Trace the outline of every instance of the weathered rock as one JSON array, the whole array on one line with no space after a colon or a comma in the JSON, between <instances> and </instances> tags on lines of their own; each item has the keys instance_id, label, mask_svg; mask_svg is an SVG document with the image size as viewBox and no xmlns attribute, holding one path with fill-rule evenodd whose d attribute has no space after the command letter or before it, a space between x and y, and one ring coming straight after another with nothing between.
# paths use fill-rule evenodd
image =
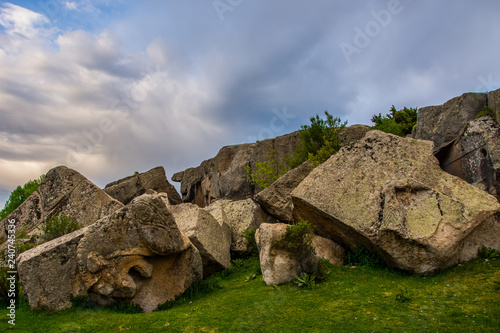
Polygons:
<instances>
[{"instance_id":1,"label":"weathered rock","mask_svg":"<svg viewBox=\"0 0 500 333\"><path fill-rule=\"evenodd\" d=\"M52 310L60 310L71 306L70 297L89 296L100 305L109 305L119 300L129 299L132 304L137 304L146 312L153 311L159 305L178 296L193 283L202 278L202 262L198 251L189 240L178 228L172 215L159 195L146 194L135 199L126 206L86 228L56 239L27 251L19 256L18 270L25 294L32 308L47 307Z\"/></svg>"},{"instance_id":2,"label":"weathered rock","mask_svg":"<svg viewBox=\"0 0 500 333\"><path fill-rule=\"evenodd\" d=\"M36 191L13 212L0 223L0 240L5 240L6 234L6 224L9 219L16 219L16 229L21 230L25 227L29 233L37 233L36 228L44 224L47 219L55 215L66 215L75 218L77 222L84 226L92 224L101 218L122 207L121 203L115 200L79 173L64 166L60 166L50 170L42 181L37 191Z\"/></svg>"},{"instance_id":3,"label":"weathered rock","mask_svg":"<svg viewBox=\"0 0 500 333\"><path fill-rule=\"evenodd\" d=\"M207 211L193 204L187 203L171 206L170 209L180 230L186 235L199 251L203 262L203 276L207 276L230 267L230 260L231 232L229 228L219 224L217 220Z\"/></svg>"},{"instance_id":4,"label":"weathered rock","mask_svg":"<svg viewBox=\"0 0 500 333\"><path fill-rule=\"evenodd\" d=\"M227 146L221 149L217 155L213 158L202 162L200 166L195 168L191 168L173 175L172 180L176 182L181 182L181 191L184 202L190 202L198 205L204 207L221 198L236 200L240 200L252 197L254 194L258 193L259 189L251 185L245 177L246 173L243 167L248 166L255 170L255 164L267 160L270 150L274 150L279 158L283 160L287 154L291 154L300 141L297 131L277 138L264 140L256 143Z\"/></svg>"},{"instance_id":5,"label":"weathered rock","mask_svg":"<svg viewBox=\"0 0 500 333\"><path fill-rule=\"evenodd\" d=\"M490 116L484 116L470 122L464 133L452 143L441 150L436 156L440 163L442 169L465 180L469 183L475 185L500 199L500 126L494 122Z\"/></svg>"},{"instance_id":6,"label":"weathered rock","mask_svg":"<svg viewBox=\"0 0 500 333\"><path fill-rule=\"evenodd\" d=\"M168 182L164 168L160 166L146 172L130 176L111 183L105 186L104 190L107 194L126 205L134 198L143 194L148 190L151 189L157 192L162 192L167 193L170 204L178 204L182 202L182 200L175 187Z\"/></svg>"},{"instance_id":7,"label":"weathered rock","mask_svg":"<svg viewBox=\"0 0 500 333\"><path fill-rule=\"evenodd\" d=\"M223 199L215 202L209 206L205 207L204 209L211 213L220 224L229 226L231 233L231 252L244 253L247 249L247 242L244 236L244 234L247 230L256 229L263 223L276 223L277 221L262 210L260 206L251 199L232 201Z\"/></svg>"},{"instance_id":8,"label":"weathered rock","mask_svg":"<svg viewBox=\"0 0 500 333\"><path fill-rule=\"evenodd\" d=\"M488 92L488 105L495 115L496 122L500 124L500 89L496 89L498 90Z\"/></svg>"},{"instance_id":9,"label":"weathered rock","mask_svg":"<svg viewBox=\"0 0 500 333\"><path fill-rule=\"evenodd\" d=\"M437 160L433 155L433 146L431 142L398 137L378 131L370 131L362 141L344 148L310 173L292 193L294 205L294 218L307 220L318 226L318 233L352 249L362 245L376 252L392 266L415 273L428 274L450 267L461 261L475 257L482 238L489 235L477 235L477 247L465 250L464 243L467 236L485 224L497 224L495 214L500 210L500 205L495 198L460 179L441 170ZM498 236L493 248L500 249L500 238Z\"/></svg>"},{"instance_id":10,"label":"weathered rock","mask_svg":"<svg viewBox=\"0 0 500 333\"><path fill-rule=\"evenodd\" d=\"M40 245L34 248L24 252L19 255L17 268L24 294L31 308L34 309L45 307L55 311L59 311L71 307L70 298L84 294L78 287L79 281L77 275L77 268L76 253L78 244L89 228L87 227Z\"/></svg>"},{"instance_id":11,"label":"weathered rock","mask_svg":"<svg viewBox=\"0 0 500 333\"><path fill-rule=\"evenodd\" d=\"M339 134L339 138L343 146L353 143L362 139L370 129L370 127L366 125L356 124L357 125L352 125L347 127Z\"/></svg>"},{"instance_id":12,"label":"weathered rock","mask_svg":"<svg viewBox=\"0 0 500 333\"><path fill-rule=\"evenodd\" d=\"M328 239L318 236L313 237L312 245L315 249L315 254L313 257L305 258L300 261L297 257L288 250L276 245L276 241L282 237L286 232L287 224L279 223L273 224L263 223L256 232L256 242L259 250L260 264L264 282L268 285L281 284L294 280L295 276L312 268L312 259L317 258L324 258L328 260L334 265L344 265L345 250L339 245Z\"/></svg>"},{"instance_id":13,"label":"weathered rock","mask_svg":"<svg viewBox=\"0 0 500 333\"><path fill-rule=\"evenodd\" d=\"M442 105L423 107L418 110L418 116L416 134L415 139L430 140L434 142L434 151L437 152L457 138L471 120L473 120L476 116L487 104L487 93L466 93L448 101Z\"/></svg>"},{"instance_id":14,"label":"weathered rock","mask_svg":"<svg viewBox=\"0 0 500 333\"><path fill-rule=\"evenodd\" d=\"M307 161L296 168L291 170L277 180L268 187L260 192L255 196L255 200L261 205L264 210L282 222L291 223L293 222L293 215L292 217L293 205L292 198L290 194L300 183L314 168L310 161Z\"/></svg>"}]
</instances>

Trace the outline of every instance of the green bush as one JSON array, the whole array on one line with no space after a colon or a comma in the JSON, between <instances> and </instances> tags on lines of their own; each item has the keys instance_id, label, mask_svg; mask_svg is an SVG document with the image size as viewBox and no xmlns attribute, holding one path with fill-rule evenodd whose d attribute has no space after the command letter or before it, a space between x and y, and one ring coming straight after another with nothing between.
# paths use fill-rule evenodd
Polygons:
<instances>
[{"instance_id":1,"label":"green bush","mask_svg":"<svg viewBox=\"0 0 500 333\"><path fill-rule=\"evenodd\" d=\"M500 258L500 252L499 252L494 249L488 247L482 246L478 251L478 257L485 259L491 259Z\"/></svg>"},{"instance_id":2,"label":"green bush","mask_svg":"<svg viewBox=\"0 0 500 333\"><path fill-rule=\"evenodd\" d=\"M247 178L252 185L257 185L262 190L268 187L275 181L289 170L277 156L275 151L271 149L268 155L266 161L255 164L255 171L249 166L243 166L246 173L245 177Z\"/></svg>"},{"instance_id":3,"label":"green bush","mask_svg":"<svg viewBox=\"0 0 500 333\"><path fill-rule=\"evenodd\" d=\"M379 112L379 115L373 115L371 121L375 124L371 129L379 130L387 133L391 133L400 136L405 136L412 133L412 131L417 121L417 108L409 108L405 107L398 111L393 104L391 110L390 108L390 113L383 117Z\"/></svg>"},{"instance_id":4,"label":"green bush","mask_svg":"<svg viewBox=\"0 0 500 333\"><path fill-rule=\"evenodd\" d=\"M303 260L315 253L314 252L314 248L312 246L312 241L314 236L313 231L313 226L307 221L301 221L296 224L287 226L285 234L281 238L276 240L276 245L284 249L288 250L293 254L300 260Z\"/></svg>"},{"instance_id":5,"label":"green bush","mask_svg":"<svg viewBox=\"0 0 500 333\"><path fill-rule=\"evenodd\" d=\"M58 216L54 216L48 219L45 224L41 230L43 231L42 240L46 242L59 237L77 230L83 227L77 223L75 219L64 215L60 215Z\"/></svg>"},{"instance_id":6,"label":"green bush","mask_svg":"<svg viewBox=\"0 0 500 333\"><path fill-rule=\"evenodd\" d=\"M24 202L33 192L37 190L40 184L44 177L44 174L37 180L31 180L26 183L23 187L19 186L12 191L4 207L0 212L0 221L6 217L10 214Z\"/></svg>"},{"instance_id":7,"label":"green bush","mask_svg":"<svg viewBox=\"0 0 500 333\"><path fill-rule=\"evenodd\" d=\"M354 253L353 251L348 251L345 259L346 265L351 266L365 266L375 268L385 268L387 267L383 259L378 255L368 250L364 246L360 246L355 249Z\"/></svg>"},{"instance_id":8,"label":"green bush","mask_svg":"<svg viewBox=\"0 0 500 333\"><path fill-rule=\"evenodd\" d=\"M256 230L257 229L249 229L244 232L243 237L245 238L247 247L243 257L247 257L258 256L258 250L255 238Z\"/></svg>"},{"instance_id":9,"label":"green bush","mask_svg":"<svg viewBox=\"0 0 500 333\"><path fill-rule=\"evenodd\" d=\"M481 111L476 115L476 119L481 117L487 115L491 116L494 121L498 123L498 121L496 118L495 114L491 108L489 106L485 105Z\"/></svg>"},{"instance_id":10,"label":"green bush","mask_svg":"<svg viewBox=\"0 0 500 333\"><path fill-rule=\"evenodd\" d=\"M299 287L305 287L311 289L315 287L316 283L315 284L316 277L314 273L310 274L306 273L307 272L302 272L301 274L297 276L296 274L295 279L293 282Z\"/></svg>"},{"instance_id":11,"label":"green bush","mask_svg":"<svg viewBox=\"0 0 500 333\"><path fill-rule=\"evenodd\" d=\"M295 150L292 155L288 156L286 163L292 169L298 166L309 159L316 165L322 163L341 148L341 142L339 138L339 134L345 127L348 121L342 122L340 118L335 118L326 111L325 110L326 119L321 119L318 115L310 118L311 125L302 125L299 135L301 141Z\"/></svg>"}]
</instances>

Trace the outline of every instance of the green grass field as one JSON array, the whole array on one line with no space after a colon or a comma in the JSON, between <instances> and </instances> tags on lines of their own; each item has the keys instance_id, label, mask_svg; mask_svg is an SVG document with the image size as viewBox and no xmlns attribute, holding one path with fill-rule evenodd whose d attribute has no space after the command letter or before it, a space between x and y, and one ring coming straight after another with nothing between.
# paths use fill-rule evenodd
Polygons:
<instances>
[{"instance_id":1,"label":"green grass field","mask_svg":"<svg viewBox=\"0 0 500 333\"><path fill-rule=\"evenodd\" d=\"M266 286L259 274L259 261L255 258L237 261L233 268L205 280L176 301L164 305L156 312L144 314L131 307L108 309L80 305L56 314L30 311L26 303L22 302L16 312L16 326L8 325L7 309L1 309L0 332L203 332L461 332L500 332L500 259L476 259L432 277L405 275L392 270L363 267L331 267L327 280L310 289L290 284L278 286Z\"/></svg>"}]
</instances>

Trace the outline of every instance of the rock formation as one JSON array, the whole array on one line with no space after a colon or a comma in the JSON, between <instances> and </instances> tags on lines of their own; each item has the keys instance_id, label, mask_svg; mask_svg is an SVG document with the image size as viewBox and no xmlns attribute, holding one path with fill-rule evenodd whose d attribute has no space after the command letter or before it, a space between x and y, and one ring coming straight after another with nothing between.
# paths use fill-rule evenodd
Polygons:
<instances>
[{"instance_id":1,"label":"rock formation","mask_svg":"<svg viewBox=\"0 0 500 333\"><path fill-rule=\"evenodd\" d=\"M475 118L478 113L487 105L487 93L466 93L448 101L442 105L423 107L418 109L418 118L415 139L430 140L434 142L434 152L438 152L457 138L467 125L471 121Z\"/></svg>"},{"instance_id":2,"label":"rock formation","mask_svg":"<svg viewBox=\"0 0 500 333\"><path fill-rule=\"evenodd\" d=\"M500 124L500 89L496 89L498 90L488 92L488 106L492 111L495 116L496 122Z\"/></svg>"},{"instance_id":3,"label":"rock formation","mask_svg":"<svg viewBox=\"0 0 500 333\"><path fill-rule=\"evenodd\" d=\"M247 249L247 242L244 236L244 234L247 230L256 229L263 223L276 223L277 221L262 210L262 208L251 199L232 201L223 199L217 201L204 209L211 213L221 225L228 225L231 231L231 252L244 253Z\"/></svg>"},{"instance_id":4,"label":"rock formation","mask_svg":"<svg viewBox=\"0 0 500 333\"><path fill-rule=\"evenodd\" d=\"M292 198L290 194L293 189L298 186L303 179L313 170L313 166L311 162L307 161L296 168L291 170L277 180L268 187L260 192L255 196L255 200L260 204L265 211L279 220L286 223L293 223L293 218L292 214L293 208Z\"/></svg>"},{"instance_id":5,"label":"rock formation","mask_svg":"<svg viewBox=\"0 0 500 333\"><path fill-rule=\"evenodd\" d=\"M246 173L243 167L248 165L254 170L255 164L267 160L270 150L274 150L279 158L283 160L287 154L291 154L299 142L298 132L294 132L277 138L264 140L256 143L227 146L221 149L217 155L213 158L202 162L201 165L195 168L191 168L173 175L172 180L176 182L181 182L181 191L184 202L190 202L198 205L204 207L219 199L240 200L250 198L260 190L251 185L245 177Z\"/></svg>"},{"instance_id":6,"label":"rock formation","mask_svg":"<svg viewBox=\"0 0 500 333\"><path fill-rule=\"evenodd\" d=\"M484 116L470 122L463 134L450 144L442 149L436 156L440 162L441 168L449 173L459 177L471 184L475 185L500 199L500 126L494 122L490 116Z\"/></svg>"},{"instance_id":7,"label":"rock formation","mask_svg":"<svg viewBox=\"0 0 500 333\"><path fill-rule=\"evenodd\" d=\"M282 248L275 243L285 234L288 225L281 223L271 224L263 223L256 232L256 241L259 252L260 264L264 282L268 285L281 284L294 280L295 276L311 268L313 258L304 258L302 262L293 254L288 250ZM318 236L314 236L312 245L315 249L315 258L324 258L328 260L334 265L344 265L345 250L339 245L328 239Z\"/></svg>"},{"instance_id":8,"label":"rock formation","mask_svg":"<svg viewBox=\"0 0 500 333\"><path fill-rule=\"evenodd\" d=\"M216 219L207 211L202 209L196 205L188 203L184 203L179 205L171 206L170 209L180 230L185 234L199 251L203 262L203 274L205 277L230 267L230 263L231 229L225 224L220 225Z\"/></svg>"},{"instance_id":9,"label":"rock formation","mask_svg":"<svg viewBox=\"0 0 500 333\"><path fill-rule=\"evenodd\" d=\"M107 194L126 205L134 198L143 194L148 190L151 189L157 192L162 192L167 193L169 202L172 204L178 204L182 202L182 200L175 187L168 182L164 168L160 166L147 171L147 172L134 175L115 181L105 186L104 190Z\"/></svg>"},{"instance_id":10,"label":"rock formation","mask_svg":"<svg viewBox=\"0 0 500 333\"><path fill-rule=\"evenodd\" d=\"M6 236L5 230L6 224L9 219L16 219L16 229L21 230L25 227L29 233L37 233L36 228L45 223L48 218L57 215L66 215L74 218L80 225L85 226L92 224L103 217L124 206L109 196L102 190L76 171L63 166L59 166L50 170L42 181L38 189L30 197L5 219L0 222L0 241L4 241Z\"/></svg>"},{"instance_id":11,"label":"rock formation","mask_svg":"<svg viewBox=\"0 0 500 333\"><path fill-rule=\"evenodd\" d=\"M200 254L187 237L180 232L172 215L159 195L144 194L131 202L125 207L101 219L91 226L48 242L21 254L18 261L18 271L24 292L32 308L47 307L52 310L60 310L71 306L70 297L81 296L89 296L100 305L109 305L122 300L128 300L133 304L137 304L146 312L153 311L159 305L180 295L193 283L202 278L202 264Z\"/></svg>"},{"instance_id":12,"label":"rock formation","mask_svg":"<svg viewBox=\"0 0 500 333\"><path fill-rule=\"evenodd\" d=\"M464 241L469 234L484 224L497 225L500 205L494 197L456 177L441 170L433 152L432 142L399 137L378 131L370 131L361 141L343 148L335 155L312 171L292 193L295 220L307 220L318 226L318 233L352 249L361 245L376 252L392 266L415 273L430 274L476 256L481 243L481 238L489 235L476 235L476 245L465 248ZM500 251L500 237L493 246Z\"/></svg>"}]
</instances>

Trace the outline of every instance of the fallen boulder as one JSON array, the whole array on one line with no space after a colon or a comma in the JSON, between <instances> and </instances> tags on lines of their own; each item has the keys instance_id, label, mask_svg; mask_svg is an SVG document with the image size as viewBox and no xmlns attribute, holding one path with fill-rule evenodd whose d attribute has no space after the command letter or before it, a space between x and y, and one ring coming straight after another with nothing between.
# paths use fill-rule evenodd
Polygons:
<instances>
[{"instance_id":1,"label":"fallen boulder","mask_svg":"<svg viewBox=\"0 0 500 333\"><path fill-rule=\"evenodd\" d=\"M202 162L200 166L195 168L191 168L173 175L172 180L176 182L181 182L181 191L184 202L194 203L202 207L209 205L219 199L240 200L250 198L261 190L258 187L251 185L245 177L246 173L243 167L248 166L255 171L255 164L267 160L271 150L274 150L277 156L283 161L286 155L292 153L299 142L298 132L289 134L272 139L267 139L256 143L236 145L223 147L214 158Z\"/></svg>"},{"instance_id":2,"label":"fallen boulder","mask_svg":"<svg viewBox=\"0 0 500 333\"><path fill-rule=\"evenodd\" d=\"M43 179L38 189L15 210L8 216L0 222L0 242L6 240L6 225L8 220L12 219L16 220L16 230L26 229L29 234L38 232L37 227L44 225L48 218L57 215L65 215L74 218L80 225L87 226L118 209L122 208L123 204L112 198L102 190L76 171L63 166L59 166L50 170Z\"/></svg>"},{"instance_id":3,"label":"fallen boulder","mask_svg":"<svg viewBox=\"0 0 500 333\"><path fill-rule=\"evenodd\" d=\"M344 248L332 241L319 236L314 236L312 245L315 250L314 256L300 259L288 250L281 247L275 243L286 233L287 224L279 223L272 224L264 223L259 228L256 233L256 241L259 252L260 264L264 282L268 285L281 284L294 280L296 275L299 275L301 272L311 270L314 258L325 258L335 265L344 265L345 252Z\"/></svg>"},{"instance_id":4,"label":"fallen boulder","mask_svg":"<svg viewBox=\"0 0 500 333\"><path fill-rule=\"evenodd\" d=\"M80 296L90 297L100 305L111 305L118 301L127 300L139 306L146 312L151 312L159 305L180 295L193 283L202 278L202 266L200 254L187 237L180 232L171 213L160 196L144 194L131 202L125 207L101 219L94 224L86 228L53 240L20 254L18 261L18 270L22 286L31 308L45 307L57 311L71 306L70 298Z\"/></svg>"},{"instance_id":5,"label":"fallen boulder","mask_svg":"<svg viewBox=\"0 0 500 333\"><path fill-rule=\"evenodd\" d=\"M487 93L466 93L448 101L442 105L423 107L418 110L418 115L415 139L430 140L434 142L434 152L437 152L457 138L471 120L472 121L479 113L488 104Z\"/></svg>"},{"instance_id":6,"label":"fallen boulder","mask_svg":"<svg viewBox=\"0 0 500 333\"><path fill-rule=\"evenodd\" d=\"M134 198L143 194L150 189L159 192L167 193L170 204L178 204L182 202L182 200L175 187L168 182L164 168L160 166L143 173L139 173L110 183L105 186L104 191L109 195L115 199L126 205Z\"/></svg>"},{"instance_id":7,"label":"fallen boulder","mask_svg":"<svg viewBox=\"0 0 500 333\"><path fill-rule=\"evenodd\" d=\"M289 223L293 223L293 215L292 217L293 205L292 198L290 194L300 183L314 168L310 161L307 161L296 168L291 170L282 176L268 187L260 192L255 197L255 199L265 211L277 219L283 222Z\"/></svg>"},{"instance_id":8,"label":"fallen boulder","mask_svg":"<svg viewBox=\"0 0 500 333\"><path fill-rule=\"evenodd\" d=\"M455 175L495 196L500 200L500 126L489 116L484 116L470 122L463 134L450 144L442 149L436 156L440 162L441 168L451 174Z\"/></svg>"},{"instance_id":9,"label":"fallen boulder","mask_svg":"<svg viewBox=\"0 0 500 333\"><path fill-rule=\"evenodd\" d=\"M495 225L499 223L496 215L500 209L500 205L494 197L456 177L442 171L433 153L433 142L398 137L378 131L370 131L361 141L343 148L335 155L312 171L292 193L295 220L307 220L316 225L318 233L353 250L361 245L377 253L389 264L400 269L419 274L431 274L476 256L482 238L490 235L476 235L476 246L465 249L464 243L467 236L485 224ZM500 238L497 238L494 248L500 251Z\"/></svg>"},{"instance_id":10,"label":"fallen boulder","mask_svg":"<svg viewBox=\"0 0 500 333\"><path fill-rule=\"evenodd\" d=\"M244 236L245 232L255 228L255 230L263 223L276 223L277 221L262 210L260 206L251 199L233 201L222 199L224 200L219 200L204 208L206 210L218 221L220 225L225 225L229 226L231 234L231 251L241 254L245 253L247 250L247 241Z\"/></svg>"},{"instance_id":11,"label":"fallen boulder","mask_svg":"<svg viewBox=\"0 0 500 333\"><path fill-rule=\"evenodd\" d=\"M207 211L202 209L196 205L188 203L184 203L179 205L171 206L170 209L180 230L185 234L199 251L203 262L203 276L208 276L216 272L229 268L231 263L230 253L231 239L231 231L229 228L219 224L217 220Z\"/></svg>"}]
</instances>

